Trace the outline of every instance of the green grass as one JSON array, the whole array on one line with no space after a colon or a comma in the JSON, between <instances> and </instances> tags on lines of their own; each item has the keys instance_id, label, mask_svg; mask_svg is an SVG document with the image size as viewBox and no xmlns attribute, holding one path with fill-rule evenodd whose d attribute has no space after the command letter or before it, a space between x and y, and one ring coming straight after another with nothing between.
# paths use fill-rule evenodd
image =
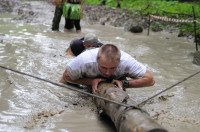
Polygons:
<instances>
[{"instance_id":1,"label":"green grass","mask_svg":"<svg viewBox=\"0 0 200 132\"><path fill-rule=\"evenodd\" d=\"M171 1L161 0L121 0L121 8L125 8L131 11L132 10L136 10L134 11L140 12L140 15L147 16L150 14L155 15L176 19L193 20L193 8L191 7L195 7L194 8L196 19L197 20L200 22L200 2L181 2L175 1L169 0ZM182 24L177 24L179 29L180 27L181 31L183 31L187 32L188 31L190 32L194 30L193 23L180 23ZM103 1L101 0L84 0L84 3L96 5L101 3ZM106 6L115 7L117 6L117 4L116 0L107 0L106 2ZM197 23L197 34L200 34L200 24ZM185 15L180 15L182 14L187 14Z\"/></svg>"},{"instance_id":2,"label":"green grass","mask_svg":"<svg viewBox=\"0 0 200 132\"><path fill-rule=\"evenodd\" d=\"M146 13L150 12L153 14L158 14L156 13L163 14L162 11L169 12L178 13L189 14L193 14L192 6L194 6L195 10L197 16L200 17L199 10L200 12L200 2L189 2L191 3L186 2L182 3L177 1L173 1L159 0L122 0L121 3L121 7L130 10L144 11L144 13L143 11L143 15L148 14ZM84 3L97 5L98 4L99 4L103 1L101 0L84 0ZM106 4L107 6L116 7L117 3L116 0L106 0ZM147 9L145 11L143 10L149 5L151 6Z\"/></svg>"}]
</instances>

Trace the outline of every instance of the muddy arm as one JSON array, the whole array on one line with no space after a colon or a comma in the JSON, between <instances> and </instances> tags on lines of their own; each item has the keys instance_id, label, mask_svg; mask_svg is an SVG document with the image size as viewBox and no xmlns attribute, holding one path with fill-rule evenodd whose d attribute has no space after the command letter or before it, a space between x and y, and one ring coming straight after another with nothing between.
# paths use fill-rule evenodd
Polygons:
<instances>
[{"instance_id":1,"label":"muddy arm","mask_svg":"<svg viewBox=\"0 0 200 132\"><path fill-rule=\"evenodd\" d=\"M67 51L66 56L68 55L75 56L70 47Z\"/></svg>"},{"instance_id":2,"label":"muddy arm","mask_svg":"<svg viewBox=\"0 0 200 132\"><path fill-rule=\"evenodd\" d=\"M135 88L144 87L153 86L155 83L154 79L149 70L147 69L145 74L142 78L134 79L129 80L129 87L131 88Z\"/></svg>"},{"instance_id":3,"label":"muddy arm","mask_svg":"<svg viewBox=\"0 0 200 132\"><path fill-rule=\"evenodd\" d=\"M56 0L52 0L52 4L55 5L56 5Z\"/></svg>"},{"instance_id":4,"label":"muddy arm","mask_svg":"<svg viewBox=\"0 0 200 132\"><path fill-rule=\"evenodd\" d=\"M67 83L68 82L77 84L81 84L91 86L92 84L93 79L88 78L84 78L76 80L72 80L68 74L67 70L66 68L65 72L64 72L62 77L60 81L62 83Z\"/></svg>"}]
</instances>

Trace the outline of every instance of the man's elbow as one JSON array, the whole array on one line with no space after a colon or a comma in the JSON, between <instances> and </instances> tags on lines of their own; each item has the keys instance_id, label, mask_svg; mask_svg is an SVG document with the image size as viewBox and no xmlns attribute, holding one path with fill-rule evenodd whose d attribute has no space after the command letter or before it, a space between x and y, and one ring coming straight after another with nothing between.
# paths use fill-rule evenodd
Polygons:
<instances>
[{"instance_id":1,"label":"man's elbow","mask_svg":"<svg viewBox=\"0 0 200 132\"><path fill-rule=\"evenodd\" d=\"M65 84L66 83L69 81L71 81L71 79L68 74L67 70L67 68L63 74L62 78L61 78L60 82Z\"/></svg>"},{"instance_id":2,"label":"man's elbow","mask_svg":"<svg viewBox=\"0 0 200 132\"><path fill-rule=\"evenodd\" d=\"M150 78L149 82L149 86L153 86L155 83L155 81L153 77L151 78Z\"/></svg>"},{"instance_id":3,"label":"man's elbow","mask_svg":"<svg viewBox=\"0 0 200 132\"><path fill-rule=\"evenodd\" d=\"M148 81L146 82L148 82L148 86L153 86L155 83L155 81L149 70L147 69L145 76L145 77Z\"/></svg>"},{"instance_id":4,"label":"man's elbow","mask_svg":"<svg viewBox=\"0 0 200 132\"><path fill-rule=\"evenodd\" d=\"M66 83L66 82L63 78L63 76L59 82L62 83Z\"/></svg>"}]
</instances>

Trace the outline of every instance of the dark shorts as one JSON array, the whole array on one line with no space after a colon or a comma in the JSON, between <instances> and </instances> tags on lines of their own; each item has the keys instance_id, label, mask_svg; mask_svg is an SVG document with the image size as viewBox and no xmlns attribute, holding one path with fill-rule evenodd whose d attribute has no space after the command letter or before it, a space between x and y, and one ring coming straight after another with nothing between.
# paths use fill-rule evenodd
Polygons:
<instances>
[{"instance_id":1,"label":"dark shorts","mask_svg":"<svg viewBox=\"0 0 200 132\"><path fill-rule=\"evenodd\" d=\"M65 28L70 30L71 29L75 28L74 27L75 25L76 30L81 30L80 21L81 20L71 20L66 18L65 21Z\"/></svg>"}]
</instances>

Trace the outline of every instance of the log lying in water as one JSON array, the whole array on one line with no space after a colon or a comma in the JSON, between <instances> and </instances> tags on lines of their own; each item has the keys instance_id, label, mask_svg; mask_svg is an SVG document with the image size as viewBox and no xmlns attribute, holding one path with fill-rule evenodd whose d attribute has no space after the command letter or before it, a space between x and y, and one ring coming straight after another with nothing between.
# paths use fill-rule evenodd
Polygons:
<instances>
[{"instance_id":1,"label":"log lying in water","mask_svg":"<svg viewBox=\"0 0 200 132\"><path fill-rule=\"evenodd\" d=\"M103 110L103 113L110 117L114 124L118 132L167 132L167 131L152 119L150 118L148 114L140 109L128 108L124 106L106 101L105 101L101 99L96 99L95 101L98 109L101 110ZM121 103L125 103L129 105L134 105L134 102L131 100L126 92L118 88L114 85L110 83L101 83L98 87L97 95L101 96L110 100L113 100Z\"/></svg>"}]
</instances>

